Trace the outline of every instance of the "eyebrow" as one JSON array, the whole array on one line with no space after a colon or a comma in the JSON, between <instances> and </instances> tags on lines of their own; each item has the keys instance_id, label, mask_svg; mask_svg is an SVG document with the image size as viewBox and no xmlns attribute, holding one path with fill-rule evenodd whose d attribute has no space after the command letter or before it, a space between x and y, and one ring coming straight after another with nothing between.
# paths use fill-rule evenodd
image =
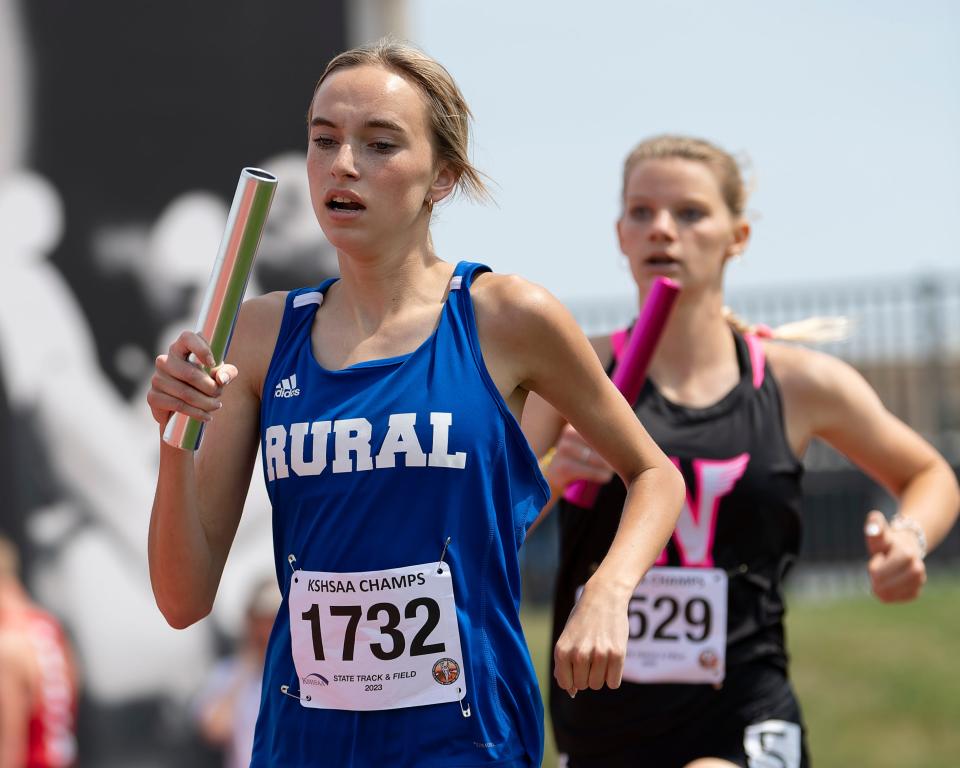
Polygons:
<instances>
[{"instance_id":1,"label":"eyebrow","mask_svg":"<svg viewBox=\"0 0 960 768\"><path fill-rule=\"evenodd\" d=\"M402 134L404 130L400 124L385 118L374 118L367 121L364 126L368 128L379 128L394 131ZM311 127L323 126L324 127L336 128L337 126L334 122L327 118L318 116L311 119L310 123Z\"/></svg>"},{"instance_id":2,"label":"eyebrow","mask_svg":"<svg viewBox=\"0 0 960 768\"><path fill-rule=\"evenodd\" d=\"M697 196L683 196L672 202L672 204L690 204L709 205L709 202L704 198ZM646 195L633 195L627 194L624 199L629 203L646 203L653 199L654 196Z\"/></svg>"}]
</instances>

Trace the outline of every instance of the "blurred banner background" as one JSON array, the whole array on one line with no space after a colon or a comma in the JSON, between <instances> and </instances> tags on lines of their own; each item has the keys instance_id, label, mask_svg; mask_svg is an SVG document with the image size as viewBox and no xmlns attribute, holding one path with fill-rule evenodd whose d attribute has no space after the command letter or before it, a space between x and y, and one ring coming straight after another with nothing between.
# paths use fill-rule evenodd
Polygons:
<instances>
[{"instance_id":1,"label":"blurred banner background","mask_svg":"<svg viewBox=\"0 0 960 768\"><path fill-rule=\"evenodd\" d=\"M28 586L39 601L61 617L76 646L81 668L80 761L93 768L220 765L223 759L199 737L191 706L215 659L238 644L249 594L272 568L269 510L263 493L254 493L238 541L237 558L226 575L216 617L181 633L166 627L153 604L146 568L146 529L155 471L157 436L143 402L155 355L167 347L173 329L190 328L225 225L227 209L243 165L264 166L282 179L251 291L287 288L320 279L335 270L335 260L312 216L303 166L306 110L314 84L328 58L349 45L352 24L366 23L339 0L288 5L246 0L228 4L201 4L179 0L146 6L110 0L90 4L53 0L0 2L2 180L0 184L0 358L2 362L3 466L11 470L2 503L3 528L12 534L23 555Z\"/></svg>"},{"instance_id":2,"label":"blurred banner background","mask_svg":"<svg viewBox=\"0 0 960 768\"><path fill-rule=\"evenodd\" d=\"M764 212L747 262L754 278L733 267L731 306L749 320L772 325L813 315L845 315L855 323L851 338L826 348L860 368L890 407L960 465L960 276L955 223L960 197L960 12L951 3L812 3L785 22L760 2L726 10L710 2L490 3L388 0L139 4L115 1L0 0L0 467L2 528L20 547L31 593L64 621L81 665L80 765L86 768L222 766L222 753L200 735L197 699L217 661L243 644L252 604L263 608L262 580L272 574L270 511L257 473L212 617L183 632L168 629L154 604L146 568L146 531L155 478L157 433L143 400L155 358L181 328L191 327L241 167L259 165L281 178L249 292L293 288L336 273L336 258L312 216L304 170L305 114L314 84L333 53L389 32L421 45L450 69L477 113L477 164L493 176L498 207L440 206L434 232L441 256L484 261L538 280L565 301L589 333L628 323L636 308L612 239L622 158L636 140L662 130L702 134L736 150L746 145L762 177L753 205ZM821 445L807 456L804 551L793 589L815 602L864 597L862 518L869 508L892 509L886 493ZM530 642L546 670L544 605L548 602L557 554L550 519L527 544L524 562ZM845 762L821 749L812 734L819 765L957 765L895 751ZM930 559L932 577L956 585L960 537L957 530ZM929 684L908 694L923 697L957 665L910 672ZM955 698L924 718L928 725L960 716ZM936 730L909 737L959 750L956 739ZM924 628L896 612L911 643ZM828 636L804 623L796 635ZM890 718L910 718L906 701Z\"/></svg>"}]
</instances>

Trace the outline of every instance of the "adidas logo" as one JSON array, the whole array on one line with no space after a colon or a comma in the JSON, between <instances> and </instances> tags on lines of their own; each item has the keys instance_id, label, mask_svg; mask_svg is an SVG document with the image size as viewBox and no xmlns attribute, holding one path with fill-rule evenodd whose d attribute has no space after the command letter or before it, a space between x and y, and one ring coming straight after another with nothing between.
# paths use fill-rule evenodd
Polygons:
<instances>
[{"instance_id":1,"label":"adidas logo","mask_svg":"<svg viewBox=\"0 0 960 768\"><path fill-rule=\"evenodd\" d=\"M292 374L289 378L284 378L275 387L275 398L288 398L300 395L300 390L297 386L297 381L296 374Z\"/></svg>"}]
</instances>

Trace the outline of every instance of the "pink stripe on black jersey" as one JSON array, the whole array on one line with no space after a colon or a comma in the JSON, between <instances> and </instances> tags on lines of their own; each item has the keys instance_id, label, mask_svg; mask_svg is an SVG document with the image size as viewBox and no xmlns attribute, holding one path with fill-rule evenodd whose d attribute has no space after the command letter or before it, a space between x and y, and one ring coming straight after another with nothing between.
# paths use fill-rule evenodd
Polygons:
<instances>
[{"instance_id":1,"label":"pink stripe on black jersey","mask_svg":"<svg viewBox=\"0 0 960 768\"><path fill-rule=\"evenodd\" d=\"M754 335L746 335L744 338L748 346L753 374L752 380L754 388L759 389L764 380L765 366L765 356L762 344L760 338Z\"/></svg>"},{"instance_id":2,"label":"pink stripe on black jersey","mask_svg":"<svg viewBox=\"0 0 960 768\"><path fill-rule=\"evenodd\" d=\"M760 658L785 668L782 579L799 552L802 465L792 452L786 439L779 387L764 360L762 347L734 333L741 376L736 386L716 403L706 408L687 408L668 401L648 379L634 410L647 430L679 468L687 482L687 497L674 535L659 561L660 565L725 568L729 576L727 671ZM629 742L638 722L666 725L684 709L695 686L622 684L618 690L587 691L573 699L553 686L551 702L555 730L561 751L576 751L579 744L595 744L599 728L610 746ZM574 604L575 590L588 579L606 553L619 524L625 493L623 483L616 477L601 492L591 512L562 503L559 510L561 559L555 597L554 641Z\"/></svg>"}]
</instances>

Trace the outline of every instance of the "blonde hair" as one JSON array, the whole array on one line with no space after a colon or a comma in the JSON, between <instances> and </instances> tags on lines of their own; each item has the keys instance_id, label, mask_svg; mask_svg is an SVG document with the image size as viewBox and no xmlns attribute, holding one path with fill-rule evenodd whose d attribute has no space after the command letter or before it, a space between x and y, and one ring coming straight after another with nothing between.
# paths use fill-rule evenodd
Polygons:
<instances>
[{"instance_id":1,"label":"blonde hair","mask_svg":"<svg viewBox=\"0 0 960 768\"><path fill-rule=\"evenodd\" d=\"M846 316L814 316L783 324L773 328L761 323L753 324L736 315L729 307L724 307L723 312L725 321L735 330L742 334L785 341L814 344L840 341L848 338L852 330L852 324Z\"/></svg>"},{"instance_id":2,"label":"blonde hair","mask_svg":"<svg viewBox=\"0 0 960 768\"><path fill-rule=\"evenodd\" d=\"M661 159L681 159L701 163L707 166L715 176L723 199L730 213L736 218L744 217L748 193L739 162L728 152L704 139L672 134L665 134L648 138L635 146L624 162L622 195L625 200L629 177L635 167L643 161ZM845 316L815 316L771 328L763 324L752 324L734 314L728 307L724 307L724 317L729 325L740 333L781 340L810 343L823 343L842 340L850 334L851 324Z\"/></svg>"},{"instance_id":3,"label":"blonde hair","mask_svg":"<svg viewBox=\"0 0 960 768\"><path fill-rule=\"evenodd\" d=\"M625 199L629 176L636 165L646 160L663 159L681 159L703 163L712 171L718 182L722 196L730 212L737 218L744 215L748 195L739 164L733 156L719 147L703 139L670 134L665 134L648 138L636 145L625 160L623 174L623 195Z\"/></svg>"},{"instance_id":4,"label":"blonde hair","mask_svg":"<svg viewBox=\"0 0 960 768\"><path fill-rule=\"evenodd\" d=\"M416 87L423 95L427 104L434 148L439 161L446 164L457 177L457 188L469 197L479 200L489 199L490 195L483 180L483 175L469 160L469 126L472 114L462 93L450 73L438 62L414 46L387 38L383 38L374 43L354 48L337 55L329 62L314 89L314 95L325 80L336 71L367 65L380 66L399 75Z\"/></svg>"}]
</instances>

